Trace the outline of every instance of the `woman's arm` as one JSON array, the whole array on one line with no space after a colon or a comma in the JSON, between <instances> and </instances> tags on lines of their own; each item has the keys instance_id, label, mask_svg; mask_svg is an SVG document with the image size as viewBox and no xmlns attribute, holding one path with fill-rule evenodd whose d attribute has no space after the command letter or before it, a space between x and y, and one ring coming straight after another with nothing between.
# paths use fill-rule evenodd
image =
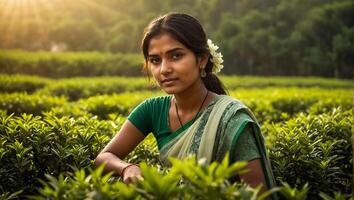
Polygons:
<instances>
[{"instance_id":1,"label":"woman's arm","mask_svg":"<svg viewBox=\"0 0 354 200\"><path fill-rule=\"evenodd\" d=\"M131 164L122 160L143 140L145 136L128 120L126 120L121 129L98 155L95 160L94 167L97 167L105 162L106 164L104 171L107 172L114 172L114 174L121 175L124 168L124 173L123 182L127 183L131 182L137 179L142 179L140 168L135 165L128 166Z\"/></svg>"},{"instance_id":2,"label":"woman's arm","mask_svg":"<svg viewBox=\"0 0 354 200\"><path fill-rule=\"evenodd\" d=\"M250 169L250 172L240 175L240 179L244 180L244 182L248 183L250 186L254 188L261 184L262 184L262 187L260 193L262 193L268 190L263 171L261 164L260 159L255 159L248 162L247 168Z\"/></svg>"},{"instance_id":3,"label":"woman's arm","mask_svg":"<svg viewBox=\"0 0 354 200\"><path fill-rule=\"evenodd\" d=\"M248 123L242 132L239 139L236 144L236 150L235 154L236 160L243 160L248 161L248 165L246 166L250 171L247 173L239 176L243 181L247 183L254 188L261 184L262 184L261 193L265 192L268 189L263 169L261 162L261 155L255 139L254 136L254 130L252 124Z\"/></svg>"}]
</instances>

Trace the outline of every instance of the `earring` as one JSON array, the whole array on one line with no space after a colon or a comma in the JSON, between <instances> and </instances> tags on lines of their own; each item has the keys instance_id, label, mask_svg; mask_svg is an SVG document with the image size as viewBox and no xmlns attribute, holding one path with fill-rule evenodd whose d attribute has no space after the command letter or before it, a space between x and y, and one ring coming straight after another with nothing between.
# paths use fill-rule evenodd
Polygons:
<instances>
[{"instance_id":1,"label":"earring","mask_svg":"<svg viewBox=\"0 0 354 200\"><path fill-rule=\"evenodd\" d=\"M200 74L202 78L205 78L206 76L206 72L204 68L203 68Z\"/></svg>"}]
</instances>

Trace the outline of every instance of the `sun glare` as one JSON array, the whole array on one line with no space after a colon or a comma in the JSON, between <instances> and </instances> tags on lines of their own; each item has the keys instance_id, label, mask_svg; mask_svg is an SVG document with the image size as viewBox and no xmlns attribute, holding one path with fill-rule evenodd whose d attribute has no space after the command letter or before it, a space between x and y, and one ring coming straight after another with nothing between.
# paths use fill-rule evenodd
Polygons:
<instances>
[{"instance_id":1,"label":"sun glare","mask_svg":"<svg viewBox=\"0 0 354 200\"><path fill-rule=\"evenodd\" d=\"M64 17L70 10L80 8L84 11L87 10L95 14L115 13L116 11L109 7L99 3L97 0L79 0L75 1L69 0L0 0L0 32L4 42L3 47L12 46L17 42L13 40L15 33L17 38L17 36L32 34L34 33L39 34L42 39L48 37L48 30L53 23L59 23Z\"/></svg>"}]
</instances>

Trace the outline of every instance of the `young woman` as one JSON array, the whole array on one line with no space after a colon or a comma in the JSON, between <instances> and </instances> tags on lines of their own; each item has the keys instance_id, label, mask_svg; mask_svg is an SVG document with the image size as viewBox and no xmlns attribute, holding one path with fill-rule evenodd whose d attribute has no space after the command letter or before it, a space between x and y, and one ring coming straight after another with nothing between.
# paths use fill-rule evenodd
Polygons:
<instances>
[{"instance_id":1,"label":"young woman","mask_svg":"<svg viewBox=\"0 0 354 200\"><path fill-rule=\"evenodd\" d=\"M105 171L112 171L118 175L122 176L124 182L128 183L142 178L141 171L137 165L122 161L151 131L157 139L162 164L168 165L168 157L184 158L191 154L196 154L198 159L204 158L207 164L216 161L221 161L228 151L231 161L244 160L249 161L248 166L250 172L239 177L252 186L263 185L262 191L273 186L273 175L266 154L263 137L260 132L260 128L255 118L250 110L240 102L226 95L225 89L215 74L222 68L222 55L216 52L217 48L211 41L207 39L204 31L198 20L189 15L177 13L169 13L152 21L146 29L142 44L142 48L145 59L145 68L153 77L167 96L157 97L146 100L133 110L119 132L98 155L95 161L95 166L106 163Z\"/></svg>"}]
</instances>

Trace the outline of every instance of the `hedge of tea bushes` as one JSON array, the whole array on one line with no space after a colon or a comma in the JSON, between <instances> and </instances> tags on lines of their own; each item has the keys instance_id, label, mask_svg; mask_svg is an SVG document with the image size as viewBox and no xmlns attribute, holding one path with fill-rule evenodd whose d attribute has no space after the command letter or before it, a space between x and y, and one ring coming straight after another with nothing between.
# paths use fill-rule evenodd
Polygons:
<instances>
[{"instance_id":1,"label":"hedge of tea bushes","mask_svg":"<svg viewBox=\"0 0 354 200\"><path fill-rule=\"evenodd\" d=\"M40 200L45 199L225 199L262 200L268 197L276 195L279 199L300 200L307 199L307 195L309 188L308 184L298 189L292 187L285 183L261 195L259 188L252 188L243 183L230 184L227 180L232 176L243 173L245 163L241 162L234 163L229 166L224 163L218 164L214 163L209 166L204 166L199 164L192 158L180 161L178 160L173 160L173 164L169 172L160 172L145 163L140 164L144 180L128 185L123 184L122 182L112 181L110 174L103 176L102 171L102 167L88 173L83 170L77 170L74 175L66 176L61 175L57 178L52 176L47 176L48 182L43 182L43 186L39 191L40 194L31 196L31 199L36 199ZM338 193L331 195L322 192L319 195L322 199L327 200L339 199L338 200L350 199L350 195Z\"/></svg>"},{"instance_id":2,"label":"hedge of tea bushes","mask_svg":"<svg viewBox=\"0 0 354 200\"><path fill-rule=\"evenodd\" d=\"M5 193L12 193L22 190L22 194L33 194L37 193L37 189L40 185L39 179L44 179L46 174L57 177L61 173L70 173L77 169L86 169L92 167L92 161L119 129L126 118L118 116L109 120L99 120L95 117L82 116L77 118L59 117L52 113L46 113L44 117L24 114L20 116L8 115L4 112L0 112L0 194ZM158 164L158 156L154 139L150 136L137 148L126 159L132 162L140 162L143 160L150 164Z\"/></svg>"},{"instance_id":3,"label":"hedge of tea bushes","mask_svg":"<svg viewBox=\"0 0 354 200\"><path fill-rule=\"evenodd\" d=\"M335 107L341 107L345 110L351 109L353 104L352 101L352 91L347 89L341 89L331 90L316 88L299 89L299 88L266 88L262 89L255 89L249 90L243 89L231 91L230 95L244 102L254 113L260 123L262 124L268 121L275 122L280 122L288 119L300 112L321 114L327 112ZM4 94L0 94L0 109L8 110L9 114L13 112L17 115L23 113L41 115L43 112L52 111L59 116L80 116L87 115L92 116L96 115L100 119L109 119L109 114L117 114L128 115L132 109L146 98L155 96L166 95L160 91L147 92L147 90L138 92L126 92L118 94L93 96L75 101L68 102L64 96L57 97L42 93L27 94L23 93Z\"/></svg>"},{"instance_id":4,"label":"hedge of tea bushes","mask_svg":"<svg viewBox=\"0 0 354 200\"><path fill-rule=\"evenodd\" d=\"M99 95L121 93L126 92L141 91L150 90L157 91L158 89L151 80L150 82L145 78L122 78L124 77L114 78L107 77L105 78L79 78L63 79L54 84L50 85L36 92L49 95L56 96L66 96L71 101L75 101L79 99L86 98Z\"/></svg>"},{"instance_id":5,"label":"hedge of tea bushes","mask_svg":"<svg viewBox=\"0 0 354 200\"><path fill-rule=\"evenodd\" d=\"M213 163L211 166L200 166L194 157L183 161L177 160L172 160L173 166L167 174L166 171L160 172L144 163L140 164L144 180L128 186L120 182L110 182L108 174L102 178L102 167L94 171L88 175L82 170L69 177L65 180L62 175L57 179L48 175L49 183L44 183L44 187L40 191L41 195L36 195L33 199L49 199L53 198L74 199L170 199L248 199L259 194L259 188L254 189L243 184L231 184L225 180L234 175L242 173L246 164L243 162L235 163L229 167L226 159L220 164ZM271 192L263 195L263 198L270 195ZM181 182L183 176L183 182Z\"/></svg>"},{"instance_id":6,"label":"hedge of tea bushes","mask_svg":"<svg viewBox=\"0 0 354 200\"><path fill-rule=\"evenodd\" d=\"M48 111L55 107L61 107L67 104L67 101L65 97L56 97L45 95L36 94L18 93L2 93L0 96L0 109L6 110L8 114L14 113L15 115L19 115L25 113L37 115L41 115L43 112Z\"/></svg>"},{"instance_id":7,"label":"hedge of tea bushes","mask_svg":"<svg viewBox=\"0 0 354 200\"><path fill-rule=\"evenodd\" d=\"M131 93L131 92L119 94L111 95L103 95L90 97L86 99L83 99L72 105L81 107L80 109L87 112L97 116L101 119L108 119L109 114L116 113L121 114L127 116L138 104L142 102L146 99L150 97L159 95L161 93L154 93L146 91L136 92Z\"/></svg>"},{"instance_id":8,"label":"hedge of tea bushes","mask_svg":"<svg viewBox=\"0 0 354 200\"><path fill-rule=\"evenodd\" d=\"M271 122L279 122L287 120L296 114L301 112L318 114L325 113L336 107L341 107L344 111L352 108L352 102L351 95L352 91L346 89L340 90L328 90L315 88L311 89L287 88L289 89L277 88L266 88L268 89L241 90L231 91L230 94L244 102L254 113L260 123ZM96 115L101 119L107 119L110 113L117 113L125 115L128 115L132 109L146 98L155 96L166 95L162 92L135 92L131 93L124 93L116 95L103 95L81 100L72 104L73 109L66 109L72 111L79 108L82 113L87 112L91 114Z\"/></svg>"},{"instance_id":9,"label":"hedge of tea bushes","mask_svg":"<svg viewBox=\"0 0 354 200\"><path fill-rule=\"evenodd\" d=\"M241 88L255 88L278 87L294 87L307 88L316 87L330 89L353 89L354 85L353 81L349 80L337 79L330 78L310 77L281 77L272 76L268 77L254 76L220 76L221 79L225 86L230 90L235 90Z\"/></svg>"},{"instance_id":10,"label":"hedge of tea bushes","mask_svg":"<svg viewBox=\"0 0 354 200\"><path fill-rule=\"evenodd\" d=\"M0 93L6 93L21 92L32 93L50 84L51 83L53 83L52 79L45 78L37 76L17 75L10 75L0 74Z\"/></svg>"},{"instance_id":11,"label":"hedge of tea bushes","mask_svg":"<svg viewBox=\"0 0 354 200\"><path fill-rule=\"evenodd\" d=\"M74 174L67 176L60 175L58 178L51 176L47 176L47 182L42 182L43 187L39 189L39 194L31 196L29 198L38 200L47 199L138 199L218 199L232 200L236 199L249 200L263 200L272 196L279 199L298 200L310 199L308 193L310 187L307 183L301 188L291 187L288 183L283 183L275 188L265 193L260 194L260 187L254 188L250 187L244 183L236 183L230 184L228 178L238 174L243 174L245 163L241 162L234 163L229 166L223 163L219 164L214 163L209 166L204 166L191 159L181 160L173 160L173 164L169 172L163 171L159 171L145 163L140 164L141 170L145 180L127 185L122 183L111 178L110 174L102 175L102 167L88 173L83 170L78 170ZM332 195L320 192L316 199L331 200L338 200L353 199L350 194L344 194L337 192Z\"/></svg>"},{"instance_id":12,"label":"hedge of tea bushes","mask_svg":"<svg viewBox=\"0 0 354 200\"><path fill-rule=\"evenodd\" d=\"M91 161L104 146L114 132L118 129L120 122L116 124L85 117L74 119L66 117L58 118L52 115L48 115L43 118L36 116L24 114L20 116L1 116L0 120L0 139L1 143L0 152L0 176L1 184L0 188L1 192L23 190L26 194L34 193L39 185L38 178L44 178L44 174L50 174L56 177L60 172L71 171L76 168L83 168L91 166Z\"/></svg>"},{"instance_id":13,"label":"hedge of tea bushes","mask_svg":"<svg viewBox=\"0 0 354 200\"><path fill-rule=\"evenodd\" d=\"M31 93L47 86L46 92L58 96L65 95L74 100L91 96L106 94L118 93L128 91L154 90L158 90L152 77L148 78L149 77L104 77L88 77L57 79L50 79L37 76L21 75L14 75L0 74L0 92L24 92ZM316 87L326 89L350 89L354 88L353 81L321 78L281 77L268 77L234 76L220 76L221 80L225 83L226 88L230 91L239 90L244 88L249 89L275 87L292 87L309 88Z\"/></svg>"},{"instance_id":14,"label":"hedge of tea bushes","mask_svg":"<svg viewBox=\"0 0 354 200\"><path fill-rule=\"evenodd\" d=\"M68 101L64 96L58 97L35 93L36 94L17 93L5 94L0 94L0 108L9 114L14 113L14 115L20 115L23 113L38 115L43 116L45 113L50 112L60 117L68 116L73 117L87 116L91 117L95 116L99 119L111 119L110 115L122 115L127 116L131 110L148 97L159 95L161 93L154 93L146 91L140 92L129 92L120 94L108 95L102 95L90 97L86 99L81 99L75 102Z\"/></svg>"},{"instance_id":15,"label":"hedge of tea bushes","mask_svg":"<svg viewBox=\"0 0 354 200\"><path fill-rule=\"evenodd\" d=\"M352 110L344 110L340 108L334 108L331 112L320 114L307 114L301 113L292 118L285 123L271 124L265 124L262 126L263 132L267 137L267 145L275 176L278 183L286 182L293 187L303 186L304 184L309 183L310 187L308 195L313 199L317 196L319 191L327 193L332 193L340 191L345 194L351 193L352 186L353 170L352 143L351 139L353 130L353 116Z\"/></svg>"},{"instance_id":16,"label":"hedge of tea bushes","mask_svg":"<svg viewBox=\"0 0 354 200\"><path fill-rule=\"evenodd\" d=\"M305 88L307 89L291 87L292 88L279 88L247 89L242 89L230 91L230 95L242 101L253 111L260 123L264 123L268 121L275 122L280 122L288 119L296 114L301 112L318 114L325 113L337 107L340 107L345 110L351 109L353 105L352 94L353 91L349 89L341 89L331 90L320 88Z\"/></svg>"},{"instance_id":17,"label":"hedge of tea bushes","mask_svg":"<svg viewBox=\"0 0 354 200\"><path fill-rule=\"evenodd\" d=\"M142 55L134 54L116 54L93 52L32 52L17 50L12 51L0 50L0 73L9 74L20 74L35 75L56 78L61 78L79 76L137 76L141 74L141 68L143 64L143 59Z\"/></svg>"}]
</instances>

